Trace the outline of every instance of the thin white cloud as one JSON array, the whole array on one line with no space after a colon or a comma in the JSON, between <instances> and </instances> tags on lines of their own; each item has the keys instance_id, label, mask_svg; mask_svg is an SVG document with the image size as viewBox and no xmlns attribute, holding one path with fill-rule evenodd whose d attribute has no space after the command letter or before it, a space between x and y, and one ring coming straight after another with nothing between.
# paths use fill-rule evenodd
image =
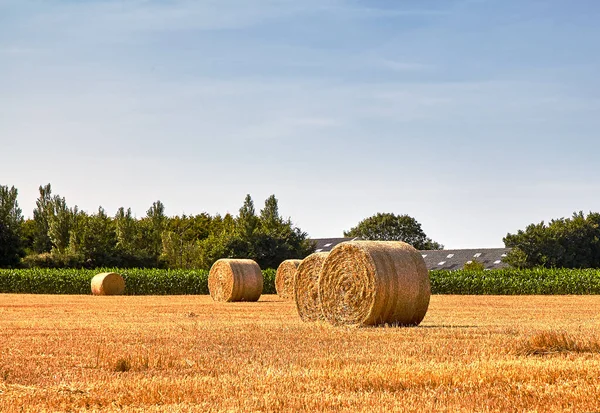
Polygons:
<instances>
[{"instance_id":1,"label":"thin white cloud","mask_svg":"<svg viewBox=\"0 0 600 413\"><path fill-rule=\"evenodd\" d=\"M211 30L234 29L247 27L269 19L291 16L300 13L313 12L327 5L330 1L305 0L301 2L286 0L263 0L259 2L236 0L213 0L193 1L189 0L161 1L130 1L126 2L113 0L112 1L70 2L51 1L33 12L25 23L30 27L34 25L52 25L55 30L69 32L84 27L89 30L98 28L103 34L107 32L122 32L178 30Z\"/></svg>"},{"instance_id":2,"label":"thin white cloud","mask_svg":"<svg viewBox=\"0 0 600 413\"><path fill-rule=\"evenodd\" d=\"M430 72L435 69L435 65L414 62L402 61L398 61L387 59L383 59L378 62L382 67L395 71L404 72Z\"/></svg>"},{"instance_id":3,"label":"thin white cloud","mask_svg":"<svg viewBox=\"0 0 600 413\"><path fill-rule=\"evenodd\" d=\"M15 56L21 56L37 54L44 52L47 52L47 49L39 48L25 47L14 45L10 46L0 47L0 54Z\"/></svg>"}]
</instances>

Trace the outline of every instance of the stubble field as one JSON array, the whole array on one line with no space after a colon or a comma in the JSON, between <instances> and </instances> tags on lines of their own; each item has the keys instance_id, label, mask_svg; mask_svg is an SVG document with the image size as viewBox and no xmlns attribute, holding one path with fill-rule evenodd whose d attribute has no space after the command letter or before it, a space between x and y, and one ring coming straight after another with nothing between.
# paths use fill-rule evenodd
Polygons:
<instances>
[{"instance_id":1,"label":"stubble field","mask_svg":"<svg viewBox=\"0 0 600 413\"><path fill-rule=\"evenodd\" d=\"M42 411L176 411L534 411L600 411L600 296L433 296L429 311L421 326L414 328L337 328L322 324L304 324L298 317L293 303L280 301L276 296L263 296L258 303L214 303L209 296L147 296L105 297L54 295L5 295L0 295L0 412Z\"/></svg>"}]
</instances>

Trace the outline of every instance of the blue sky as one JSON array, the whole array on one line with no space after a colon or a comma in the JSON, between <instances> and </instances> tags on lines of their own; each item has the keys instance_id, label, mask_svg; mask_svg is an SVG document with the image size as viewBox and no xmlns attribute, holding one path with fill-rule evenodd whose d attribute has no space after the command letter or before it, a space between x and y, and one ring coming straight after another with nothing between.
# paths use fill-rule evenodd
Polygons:
<instances>
[{"instance_id":1,"label":"blue sky","mask_svg":"<svg viewBox=\"0 0 600 413\"><path fill-rule=\"evenodd\" d=\"M575 211L598 211L600 203L600 42L600 5L597 1L435 0L408 1L360 0L266 0L132 1L0 0L0 184L17 186L24 215L31 216L39 185L48 183L71 204L93 213L100 204L112 215L119 206L131 207L139 218L157 198L165 204L167 214L236 213L249 192L259 210L268 195L277 195L281 212L313 237L335 237L377 211L413 215L431 238L451 248L503 246L502 237L533 222L571 215Z\"/></svg>"}]
</instances>

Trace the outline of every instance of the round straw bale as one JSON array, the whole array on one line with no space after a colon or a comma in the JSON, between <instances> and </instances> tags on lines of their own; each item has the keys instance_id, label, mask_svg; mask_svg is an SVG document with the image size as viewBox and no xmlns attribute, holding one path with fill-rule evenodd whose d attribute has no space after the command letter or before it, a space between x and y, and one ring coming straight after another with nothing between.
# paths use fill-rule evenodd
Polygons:
<instances>
[{"instance_id":1,"label":"round straw bale","mask_svg":"<svg viewBox=\"0 0 600 413\"><path fill-rule=\"evenodd\" d=\"M91 281L91 290L93 295L119 295L123 294L125 287L125 283L123 278L120 274L112 272L106 273L100 273L94 276Z\"/></svg>"},{"instance_id":2,"label":"round straw bale","mask_svg":"<svg viewBox=\"0 0 600 413\"><path fill-rule=\"evenodd\" d=\"M429 275L423 257L415 248L403 242L395 241L351 241L340 244L334 248L324 262L319 282L319 296L324 317L334 325L375 325L382 324L417 325L421 322L427 311L431 294Z\"/></svg>"},{"instance_id":3,"label":"round straw bale","mask_svg":"<svg viewBox=\"0 0 600 413\"><path fill-rule=\"evenodd\" d=\"M323 319L318 293L319 279L323 263L330 252L320 252L311 254L302 261L297 270L295 281L295 300L298 313L303 321L315 321Z\"/></svg>"},{"instance_id":4,"label":"round straw bale","mask_svg":"<svg viewBox=\"0 0 600 413\"><path fill-rule=\"evenodd\" d=\"M276 273L275 284L277 295L284 300L294 300L294 282L298 266L303 260L290 259L284 261L279 265Z\"/></svg>"},{"instance_id":5,"label":"round straw bale","mask_svg":"<svg viewBox=\"0 0 600 413\"><path fill-rule=\"evenodd\" d=\"M213 300L226 302L243 301L258 301L263 289L263 276L259 265L254 261L250 259L220 259L213 264L210 270L208 280L208 285L210 294Z\"/></svg>"}]
</instances>

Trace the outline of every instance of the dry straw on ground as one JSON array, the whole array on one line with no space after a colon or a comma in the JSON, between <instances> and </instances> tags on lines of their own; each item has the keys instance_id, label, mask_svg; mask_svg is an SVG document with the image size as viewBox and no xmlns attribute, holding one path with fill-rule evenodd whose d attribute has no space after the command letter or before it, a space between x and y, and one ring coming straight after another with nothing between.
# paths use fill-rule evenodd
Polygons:
<instances>
[{"instance_id":1,"label":"dry straw on ground","mask_svg":"<svg viewBox=\"0 0 600 413\"><path fill-rule=\"evenodd\" d=\"M334 325L374 325L383 324L416 325L420 323L426 314L431 294L429 275L421 254L413 247L403 242L352 241L340 244L334 248L324 262L319 282L319 296L324 317Z\"/></svg>"},{"instance_id":2,"label":"dry straw on ground","mask_svg":"<svg viewBox=\"0 0 600 413\"><path fill-rule=\"evenodd\" d=\"M211 297L216 301L232 302L239 301L258 301L262 293L263 287L263 276L260 267L255 261L248 259L220 259L214 263L209 272L208 285Z\"/></svg>"},{"instance_id":3,"label":"dry straw on ground","mask_svg":"<svg viewBox=\"0 0 600 413\"><path fill-rule=\"evenodd\" d=\"M110 296L111 306L99 297L80 295L0 294L0 413L53 412L153 413L175 412L462 412L540 412L600 412L600 352L571 351L539 355L515 355L515 346L539 332L564 332L578 343L598 341L600 296L502 296L432 295L428 313L421 324L425 328L386 328L376 329L328 328L299 320L295 303L264 294L258 303L215 305L210 296Z\"/></svg>"},{"instance_id":4,"label":"dry straw on ground","mask_svg":"<svg viewBox=\"0 0 600 413\"><path fill-rule=\"evenodd\" d=\"M108 273L101 273L94 276L91 281L91 290L93 295L119 295L123 294L125 288L125 284L124 280L121 275L117 273L110 272Z\"/></svg>"},{"instance_id":5,"label":"dry straw on ground","mask_svg":"<svg viewBox=\"0 0 600 413\"><path fill-rule=\"evenodd\" d=\"M275 284L277 295L284 300L294 300L294 282L296 275L297 269L302 260L289 259L282 262L279 266L276 273Z\"/></svg>"},{"instance_id":6,"label":"dry straw on ground","mask_svg":"<svg viewBox=\"0 0 600 413\"><path fill-rule=\"evenodd\" d=\"M319 278L322 266L329 252L314 253L305 258L299 266L297 272L295 280L295 300L298 313L303 321L315 321L323 319L318 293Z\"/></svg>"},{"instance_id":7,"label":"dry straw on ground","mask_svg":"<svg viewBox=\"0 0 600 413\"><path fill-rule=\"evenodd\" d=\"M514 353L518 355L551 355L559 353L600 353L600 339L596 336L590 337L579 334L575 334L564 331L547 330L533 333L517 344Z\"/></svg>"}]
</instances>

